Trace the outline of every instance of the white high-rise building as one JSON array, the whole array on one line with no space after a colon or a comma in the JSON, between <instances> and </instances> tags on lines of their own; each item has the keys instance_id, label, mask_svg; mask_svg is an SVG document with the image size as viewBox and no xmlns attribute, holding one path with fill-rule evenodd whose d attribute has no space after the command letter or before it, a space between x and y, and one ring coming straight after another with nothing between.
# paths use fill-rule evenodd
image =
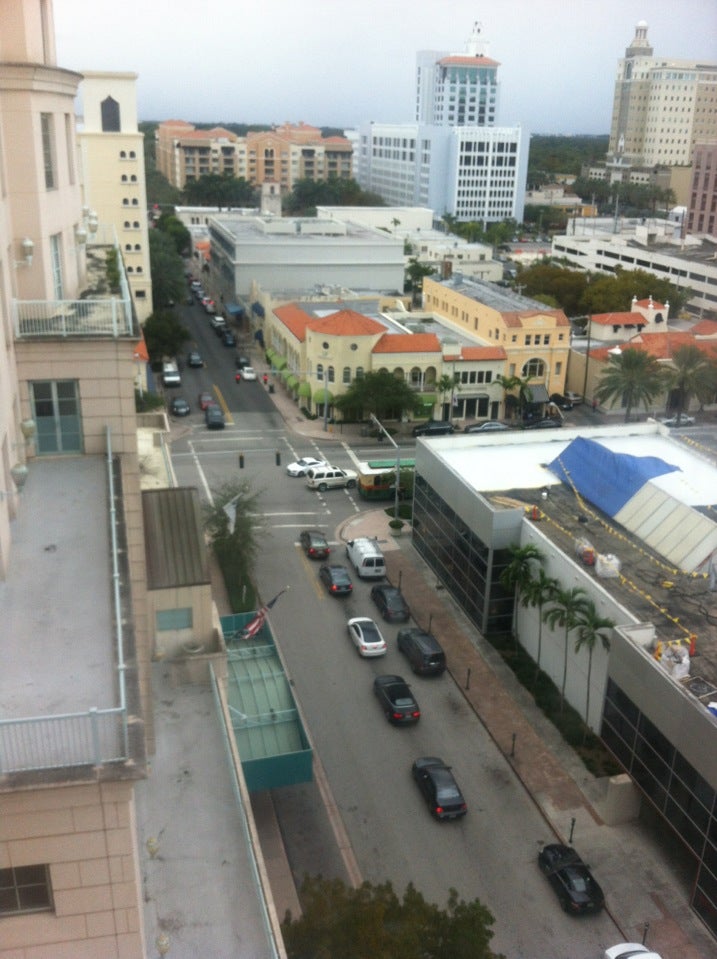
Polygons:
<instances>
[{"instance_id":1,"label":"white high-rise building","mask_svg":"<svg viewBox=\"0 0 717 959\"><path fill-rule=\"evenodd\" d=\"M408 124L367 123L361 126L355 148L357 178L362 188L379 194L390 204L428 206L440 216L448 214L461 221L496 222L508 218L522 220L529 144L520 127L496 127L498 96L497 62L487 57L487 42L482 38L480 26L476 23L463 55L422 50L417 57L416 122Z\"/></svg>"}]
</instances>

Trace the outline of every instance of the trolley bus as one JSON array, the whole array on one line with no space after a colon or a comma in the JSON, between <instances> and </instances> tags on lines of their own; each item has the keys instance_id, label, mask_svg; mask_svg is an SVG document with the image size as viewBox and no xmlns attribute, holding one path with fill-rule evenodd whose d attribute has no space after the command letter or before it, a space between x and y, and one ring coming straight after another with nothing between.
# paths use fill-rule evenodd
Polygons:
<instances>
[{"instance_id":1,"label":"trolley bus","mask_svg":"<svg viewBox=\"0 0 717 959\"><path fill-rule=\"evenodd\" d=\"M396 486L396 459L373 460L357 463L358 479L358 492L363 499L378 500L390 500L395 498ZM406 499L412 497L413 487L413 478L415 467L415 459L399 459L399 498Z\"/></svg>"}]
</instances>

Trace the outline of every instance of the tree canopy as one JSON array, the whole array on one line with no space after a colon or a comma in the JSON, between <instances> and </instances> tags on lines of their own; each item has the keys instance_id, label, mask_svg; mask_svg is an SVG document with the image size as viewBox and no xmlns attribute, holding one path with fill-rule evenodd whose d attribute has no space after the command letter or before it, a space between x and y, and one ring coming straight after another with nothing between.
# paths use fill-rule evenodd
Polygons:
<instances>
[{"instance_id":1,"label":"tree canopy","mask_svg":"<svg viewBox=\"0 0 717 959\"><path fill-rule=\"evenodd\" d=\"M283 199L283 212L288 215L314 216L318 205L357 206L386 206L385 201L377 194L364 191L354 179L333 177L325 181L317 181L309 179L301 179L296 182L292 191Z\"/></svg>"},{"instance_id":2,"label":"tree canopy","mask_svg":"<svg viewBox=\"0 0 717 959\"><path fill-rule=\"evenodd\" d=\"M158 363L165 357L175 357L182 349L183 345L190 336L189 331L180 323L172 310L160 310L151 314L145 322L143 328L144 336L150 358L153 363Z\"/></svg>"},{"instance_id":3,"label":"tree canopy","mask_svg":"<svg viewBox=\"0 0 717 959\"><path fill-rule=\"evenodd\" d=\"M242 177L238 178L223 174L206 174L195 180L188 180L185 184L183 195L185 203L189 205L227 207L242 207L253 208L257 206L258 200L258 190Z\"/></svg>"},{"instance_id":4,"label":"tree canopy","mask_svg":"<svg viewBox=\"0 0 717 959\"><path fill-rule=\"evenodd\" d=\"M554 182L556 173L580 174L583 164L591 164L604 158L609 146L609 135L586 135L569 137L565 136L532 134L530 140L527 181L530 189L535 189L546 183Z\"/></svg>"},{"instance_id":5,"label":"tree canopy","mask_svg":"<svg viewBox=\"0 0 717 959\"><path fill-rule=\"evenodd\" d=\"M175 240L170 234L158 229L149 229L149 240L150 266L152 283L153 305L155 310L166 308L170 303L179 301L185 293L185 282L183 262L176 248Z\"/></svg>"},{"instance_id":6,"label":"tree canopy","mask_svg":"<svg viewBox=\"0 0 717 959\"><path fill-rule=\"evenodd\" d=\"M653 399L661 393L665 385L665 374L656 358L641 349L627 347L618 354L611 354L606 368L602 371L595 395L599 402L616 401L625 406L625 422L629 422L631 412L634 407L643 405L646 411Z\"/></svg>"},{"instance_id":7,"label":"tree canopy","mask_svg":"<svg viewBox=\"0 0 717 959\"><path fill-rule=\"evenodd\" d=\"M376 886L365 881L357 890L338 880L307 877L301 888L302 915L294 920L288 911L281 927L289 959L325 959L332 956L344 959L414 959L419 956L423 959L502 959L489 948L494 917L478 899L466 902L451 888L445 910L430 903L410 883L400 899L389 882Z\"/></svg>"},{"instance_id":8,"label":"tree canopy","mask_svg":"<svg viewBox=\"0 0 717 959\"><path fill-rule=\"evenodd\" d=\"M364 376L357 377L346 392L335 399L335 407L346 417L358 418L365 417L372 413L379 418L399 418L405 412L417 412L422 406L419 396L405 381L384 370L367 372Z\"/></svg>"},{"instance_id":9,"label":"tree canopy","mask_svg":"<svg viewBox=\"0 0 717 959\"><path fill-rule=\"evenodd\" d=\"M155 228L165 232L172 240L175 246L177 253L181 255L188 253L191 247L191 236L189 231L179 218L172 214L168 213L163 213L155 224Z\"/></svg>"}]
</instances>

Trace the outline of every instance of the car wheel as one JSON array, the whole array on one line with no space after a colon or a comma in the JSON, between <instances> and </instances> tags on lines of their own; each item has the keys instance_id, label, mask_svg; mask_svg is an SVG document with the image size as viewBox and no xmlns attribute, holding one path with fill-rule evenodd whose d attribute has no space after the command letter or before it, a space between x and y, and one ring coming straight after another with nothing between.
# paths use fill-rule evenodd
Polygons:
<instances>
[{"instance_id":1,"label":"car wheel","mask_svg":"<svg viewBox=\"0 0 717 959\"><path fill-rule=\"evenodd\" d=\"M318 487L319 492L324 492L328 489L326 483L320 483Z\"/></svg>"},{"instance_id":2,"label":"car wheel","mask_svg":"<svg viewBox=\"0 0 717 959\"><path fill-rule=\"evenodd\" d=\"M349 479L346 484L348 489L353 489L356 485L356 481L352 479Z\"/></svg>"}]
</instances>

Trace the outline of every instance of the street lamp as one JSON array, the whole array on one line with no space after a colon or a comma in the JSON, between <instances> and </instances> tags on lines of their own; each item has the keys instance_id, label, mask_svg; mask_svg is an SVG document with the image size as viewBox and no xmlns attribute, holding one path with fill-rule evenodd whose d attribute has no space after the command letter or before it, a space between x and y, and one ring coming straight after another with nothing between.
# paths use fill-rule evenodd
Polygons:
<instances>
[{"instance_id":1,"label":"street lamp","mask_svg":"<svg viewBox=\"0 0 717 959\"><path fill-rule=\"evenodd\" d=\"M370 418L372 422L381 433L386 436L389 441L396 449L396 469L395 490L394 519L399 520L399 494L400 472L400 448L393 438L380 422L374 414L370 414Z\"/></svg>"}]
</instances>

